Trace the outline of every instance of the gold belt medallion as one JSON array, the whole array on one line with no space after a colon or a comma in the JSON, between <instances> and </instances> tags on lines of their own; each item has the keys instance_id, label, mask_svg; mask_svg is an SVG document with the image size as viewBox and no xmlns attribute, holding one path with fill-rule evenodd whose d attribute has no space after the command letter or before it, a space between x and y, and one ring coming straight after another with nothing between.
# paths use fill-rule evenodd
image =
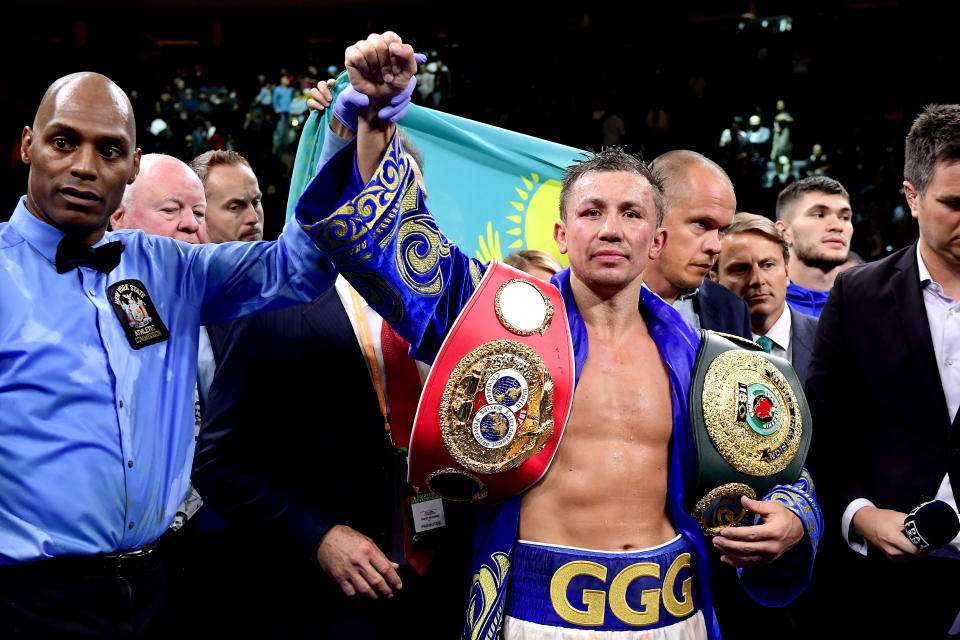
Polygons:
<instances>
[{"instance_id":1,"label":"gold belt medallion","mask_svg":"<svg viewBox=\"0 0 960 640\"><path fill-rule=\"evenodd\" d=\"M533 349L517 341L504 339L486 343L472 350L458 363L445 386L440 403L440 427L444 443L451 456L465 468L478 473L491 474L502 472L516 467L542 449L551 435L553 428L553 382L540 357Z\"/></svg>"},{"instance_id":2,"label":"gold belt medallion","mask_svg":"<svg viewBox=\"0 0 960 640\"><path fill-rule=\"evenodd\" d=\"M710 438L719 453L732 467L745 474L759 477L772 475L787 468L798 452L803 427L796 396L779 369L767 360L751 352L731 349L718 355L709 366L704 380L703 399L704 420Z\"/></svg>"},{"instance_id":3,"label":"gold belt medallion","mask_svg":"<svg viewBox=\"0 0 960 640\"><path fill-rule=\"evenodd\" d=\"M722 529L731 526L742 526L749 523L748 515L753 515L742 506L741 497L745 495L753 500L757 499L756 492L750 487L741 483L728 483L712 490L699 501L691 515L700 525L705 535L711 536L719 535Z\"/></svg>"}]
</instances>

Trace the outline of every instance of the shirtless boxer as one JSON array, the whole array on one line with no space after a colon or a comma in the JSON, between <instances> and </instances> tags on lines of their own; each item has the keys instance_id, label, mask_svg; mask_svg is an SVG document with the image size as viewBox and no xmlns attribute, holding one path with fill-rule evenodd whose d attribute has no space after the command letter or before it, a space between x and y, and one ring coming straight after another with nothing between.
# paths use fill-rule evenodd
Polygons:
<instances>
[{"instance_id":1,"label":"shirtless boxer","mask_svg":"<svg viewBox=\"0 0 960 640\"><path fill-rule=\"evenodd\" d=\"M554 229L559 248L569 256L571 268L552 279L563 294L577 358L578 386L561 445L546 476L522 496L493 507L478 532L474 585L464 637L493 637L503 619L505 637L577 637L587 631L610 630L625 638L719 637L712 607L704 536L683 509L683 488L692 473L686 398L700 335L674 310L641 285L643 270L664 246L662 188L644 164L617 149L568 169L561 197L561 219ZM390 32L357 43L346 51L346 64L354 89L371 98L358 123L357 140L324 168L299 201L297 217L338 268L411 343L417 358L432 360L451 325L478 283L484 267L458 250L439 233L419 197L409 200L411 174L393 125L376 117L377 109L405 90L415 69L412 49ZM813 508L787 507L776 501L743 500L761 524L726 531L713 542L729 565L762 568L785 554L805 558L797 574L779 573L780 587L794 577L802 590L808 578L813 544L798 545L807 530L812 541L819 537L819 520L805 512L819 509L800 488L796 497ZM404 238L420 243L415 261ZM511 601L504 605L508 582ZM422 285L440 283L439 290Z\"/></svg>"}]
</instances>

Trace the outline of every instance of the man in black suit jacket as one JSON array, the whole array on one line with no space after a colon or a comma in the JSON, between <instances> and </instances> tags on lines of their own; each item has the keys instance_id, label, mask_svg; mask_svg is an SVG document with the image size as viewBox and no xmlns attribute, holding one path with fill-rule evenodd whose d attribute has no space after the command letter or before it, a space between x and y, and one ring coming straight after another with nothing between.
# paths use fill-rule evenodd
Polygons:
<instances>
[{"instance_id":1,"label":"man in black suit jacket","mask_svg":"<svg viewBox=\"0 0 960 640\"><path fill-rule=\"evenodd\" d=\"M904 187L911 213L919 222L919 242L880 261L840 274L820 318L806 387L817 429L810 458L820 476L820 495L826 517L841 526L844 541L834 533L826 538L838 543L837 566L832 568L838 593L825 601L827 615L839 611L861 637L901 637L943 637L952 625L956 631L960 600L957 577L958 540L930 554L921 552L903 534L905 514L922 501L938 498L956 507L960 481L960 422L956 419L960 397L960 307L956 304L960 297L960 105L930 106L916 119L907 138Z\"/></svg>"},{"instance_id":2,"label":"man in black suit jacket","mask_svg":"<svg viewBox=\"0 0 960 640\"><path fill-rule=\"evenodd\" d=\"M405 470L388 437L368 365L339 292L334 287L310 303L260 315L210 330L218 364L196 453L194 479L203 497L217 512L255 541L249 557L236 559L257 571L261 587L256 595L258 611L248 632L273 637L306 638L390 638L407 628L420 629L426 624L454 636L460 628L467 595L472 532L470 521L447 510L448 535L434 562L421 577L407 565L397 566L404 550L400 494ZM343 578L344 564L354 565L359 576Z\"/></svg>"},{"instance_id":3,"label":"man in black suit jacket","mask_svg":"<svg viewBox=\"0 0 960 640\"><path fill-rule=\"evenodd\" d=\"M722 240L722 248L716 267L711 277L748 302L751 314L752 338L771 353L788 359L793 365L801 382L805 381L817 323L816 318L800 313L786 304L786 293L789 280L789 246L779 228L770 220L758 215L742 212L737 213Z\"/></svg>"},{"instance_id":4,"label":"man in black suit jacket","mask_svg":"<svg viewBox=\"0 0 960 640\"><path fill-rule=\"evenodd\" d=\"M667 242L659 257L650 263L644 275L645 284L667 302L675 307L696 327L738 335L747 339L751 338L749 310L744 302L725 288L705 279L720 251L720 239L723 231L732 221L736 208L736 200L732 184L720 166L694 151L678 150L663 154L653 161L652 168L663 179L666 214L662 225L667 231Z\"/></svg>"}]
</instances>

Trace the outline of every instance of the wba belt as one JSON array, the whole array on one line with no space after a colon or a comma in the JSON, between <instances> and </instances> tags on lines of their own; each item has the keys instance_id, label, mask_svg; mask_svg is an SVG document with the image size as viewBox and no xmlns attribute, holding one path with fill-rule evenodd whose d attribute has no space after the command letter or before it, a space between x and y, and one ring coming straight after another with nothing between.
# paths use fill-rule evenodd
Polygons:
<instances>
[{"instance_id":1,"label":"wba belt","mask_svg":"<svg viewBox=\"0 0 960 640\"><path fill-rule=\"evenodd\" d=\"M493 262L449 332L424 385L411 438L409 453L409 482L450 499L492 503L520 493L538 481L547 470L558 445L572 404L575 369L570 332L561 293L553 286L502 263Z\"/></svg>"},{"instance_id":2,"label":"wba belt","mask_svg":"<svg viewBox=\"0 0 960 640\"><path fill-rule=\"evenodd\" d=\"M777 484L793 484L801 474L812 435L812 419L802 386L792 366L787 360L765 353L754 343L735 336L724 336L704 330L690 392L690 413L697 459L697 471L692 493L688 492L687 509L708 535L715 535L724 527L745 524L748 513L741 505L740 496L759 499Z\"/></svg>"},{"instance_id":3,"label":"wba belt","mask_svg":"<svg viewBox=\"0 0 960 640\"><path fill-rule=\"evenodd\" d=\"M700 607L693 584L692 549L683 537L678 536L672 541L651 549L626 553L613 553L520 542L515 547L505 615L518 619L549 626L601 631L650 630L672 625L693 615Z\"/></svg>"}]
</instances>

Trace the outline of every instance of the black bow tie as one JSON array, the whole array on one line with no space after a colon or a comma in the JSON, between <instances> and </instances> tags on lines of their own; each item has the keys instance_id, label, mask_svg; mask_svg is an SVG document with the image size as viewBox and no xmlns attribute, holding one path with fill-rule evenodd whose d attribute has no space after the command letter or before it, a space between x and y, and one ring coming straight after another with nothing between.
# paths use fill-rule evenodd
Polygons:
<instances>
[{"instance_id":1,"label":"black bow tie","mask_svg":"<svg viewBox=\"0 0 960 640\"><path fill-rule=\"evenodd\" d=\"M80 266L88 266L104 273L108 273L119 264L124 245L119 241L110 242L94 249L76 239L65 235L58 245L55 261L58 273L64 273Z\"/></svg>"}]
</instances>

